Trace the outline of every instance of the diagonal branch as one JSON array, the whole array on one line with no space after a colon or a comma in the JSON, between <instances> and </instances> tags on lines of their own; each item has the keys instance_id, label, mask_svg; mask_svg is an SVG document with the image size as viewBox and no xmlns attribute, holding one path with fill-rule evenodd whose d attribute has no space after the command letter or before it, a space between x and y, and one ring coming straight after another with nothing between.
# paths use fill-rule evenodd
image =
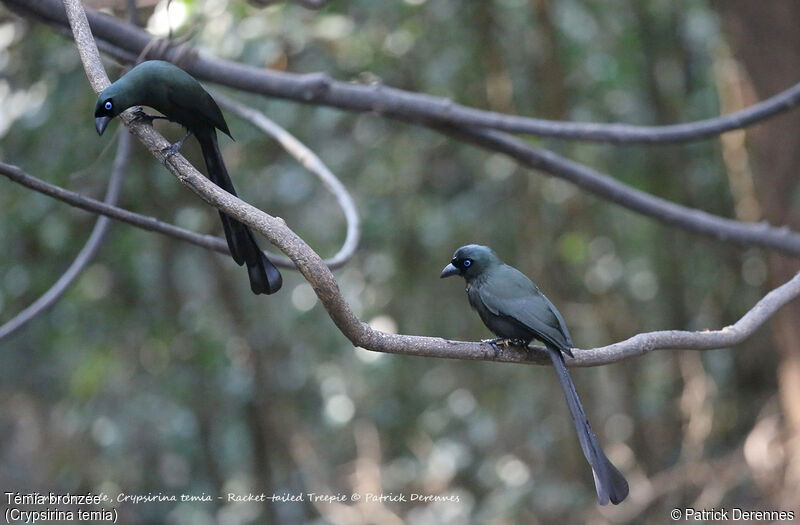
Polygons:
<instances>
[{"instance_id":1,"label":"diagonal branch","mask_svg":"<svg viewBox=\"0 0 800 525\"><path fill-rule=\"evenodd\" d=\"M688 231L747 246L757 246L774 250L796 257L800 256L800 234L785 227L774 227L765 222L749 223L722 217L672 202L631 187L590 167L565 158L551 151L539 149L511 135L493 130L442 128L436 128L444 133L478 145L486 149L503 153L530 168L543 171L568 181L594 194L640 214L651 217L662 222Z\"/></svg>"},{"instance_id":2,"label":"diagonal branch","mask_svg":"<svg viewBox=\"0 0 800 525\"><path fill-rule=\"evenodd\" d=\"M147 124L133 120L129 111L120 115L127 126L176 177L208 203L261 232L276 246L289 256L312 287L336 326L354 345L375 351L419 356L526 363L544 363L546 359L540 350L527 351L520 349L495 347L486 343L457 342L431 337L390 334L373 329L356 317L340 292L337 282L320 257L279 218L273 217L231 195L212 183L195 169L179 154L166 157L163 150L169 143ZM639 334L628 340L607 347L576 351L576 358L567 361L571 366L590 366L614 362L635 355L640 355L656 349L693 348L704 349L737 344L750 335L784 304L800 295L800 273L793 279L769 293L735 324L715 332L690 332L674 331ZM87 21L80 16L81 6L79 0L64 0L71 13L71 25L79 27ZM84 66L88 69L103 69L99 56L90 54Z\"/></svg>"},{"instance_id":3,"label":"diagonal branch","mask_svg":"<svg viewBox=\"0 0 800 525\"><path fill-rule=\"evenodd\" d=\"M89 212L99 214L118 221L123 222L142 229L158 233L210 250L226 255L230 254L227 243L223 238L210 235L196 233L159 220L153 217L139 214L83 195L46 182L27 173L16 166L0 162L0 175L4 175L12 181L28 188ZM289 269L296 269L294 263L285 256L269 253L270 260L278 266ZM336 269L344 265L347 260L343 255L343 249L333 258L322 261L331 269Z\"/></svg>"},{"instance_id":4,"label":"diagonal branch","mask_svg":"<svg viewBox=\"0 0 800 525\"><path fill-rule=\"evenodd\" d=\"M87 241L72 263L56 282L41 296L11 319L0 326L0 342L13 334L49 309L59 300L85 269L94 258L104 241L110 224L110 218L103 216L99 216ZM113 206L118 200L125 175L127 171L131 147L131 137L126 131L119 135L118 147L104 201L106 205Z\"/></svg>"},{"instance_id":5,"label":"diagonal branch","mask_svg":"<svg viewBox=\"0 0 800 525\"><path fill-rule=\"evenodd\" d=\"M638 334L624 341L606 346L583 351L580 351L579 366L591 366L609 363L608 356L614 356L613 361L621 360L629 357L646 354L654 350L707 350L735 346L746 340L783 306L800 296L800 271L792 279L770 291L736 322L719 330L708 331L684 331L676 330L660 331Z\"/></svg>"},{"instance_id":6,"label":"diagonal branch","mask_svg":"<svg viewBox=\"0 0 800 525\"><path fill-rule=\"evenodd\" d=\"M54 185L32 176L16 166L0 162L0 173L14 182L33 190L89 212L98 214L148 231L152 231L214 251L227 255L230 253L224 239L210 235L199 234L161 221L153 217L138 214Z\"/></svg>"},{"instance_id":7,"label":"diagonal branch","mask_svg":"<svg viewBox=\"0 0 800 525\"><path fill-rule=\"evenodd\" d=\"M457 104L448 99L410 92L378 84L367 85L336 81L325 74L298 74L266 70L213 58L186 53L185 48L154 49L148 58L160 58L172 61L179 60L182 67L197 78L264 95L360 112L374 112L393 118L462 127L483 127L508 132L575 140L601 142L659 144L696 141L716 136L727 131L744 128L794 108L800 101L800 83L770 98L745 109L723 116L682 124L659 126L641 126L621 124L580 123L546 120L498 113ZM88 15L95 36L127 53L137 56L151 43L153 37L141 29L90 9ZM14 10L25 13L51 24L63 27L67 24L60 0L0 0Z\"/></svg>"}]
</instances>

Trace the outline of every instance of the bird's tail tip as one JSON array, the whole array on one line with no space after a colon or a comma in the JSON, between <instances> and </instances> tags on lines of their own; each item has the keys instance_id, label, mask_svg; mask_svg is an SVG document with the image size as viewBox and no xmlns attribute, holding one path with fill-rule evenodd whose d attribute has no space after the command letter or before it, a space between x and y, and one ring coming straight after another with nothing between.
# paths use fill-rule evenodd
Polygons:
<instances>
[{"instance_id":1,"label":"bird's tail tip","mask_svg":"<svg viewBox=\"0 0 800 525\"><path fill-rule=\"evenodd\" d=\"M602 505L606 505L610 503L617 505L626 499L629 494L629 485L627 481L620 471L611 463L606 458L605 472L602 480L594 469L592 471L594 478L597 494L598 502Z\"/></svg>"},{"instance_id":2,"label":"bird's tail tip","mask_svg":"<svg viewBox=\"0 0 800 525\"><path fill-rule=\"evenodd\" d=\"M262 254L261 260L257 263L247 265L251 288L254 294L261 294L270 295L279 291L282 286L282 276L278 269L271 263L267 257Z\"/></svg>"}]
</instances>

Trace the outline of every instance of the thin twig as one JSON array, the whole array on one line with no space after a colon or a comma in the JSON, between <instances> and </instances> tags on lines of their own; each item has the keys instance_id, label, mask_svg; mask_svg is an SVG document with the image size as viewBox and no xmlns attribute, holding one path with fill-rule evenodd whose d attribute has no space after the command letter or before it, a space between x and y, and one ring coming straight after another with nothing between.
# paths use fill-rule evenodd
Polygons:
<instances>
[{"instance_id":1,"label":"thin twig","mask_svg":"<svg viewBox=\"0 0 800 525\"><path fill-rule=\"evenodd\" d=\"M744 128L794 108L800 101L800 84L745 109L723 116L681 124L661 126L641 126L621 124L580 123L546 120L498 113L457 104L448 99L410 92L378 84L368 85L337 81L322 73L300 74L267 70L208 57L198 56L181 64L183 68L197 78L264 95L361 112L375 112L388 117L453 126L489 128L512 133L521 133L547 137L596 142L658 144L696 141L716 136L731 130ZM153 37L140 29L89 9L89 16L94 34L101 39L136 56ZM64 25L66 21L59 0L0 0L14 10L31 14L47 22ZM180 49L173 47L152 58L175 59Z\"/></svg>"},{"instance_id":2,"label":"thin twig","mask_svg":"<svg viewBox=\"0 0 800 525\"><path fill-rule=\"evenodd\" d=\"M279 218L273 217L226 192L204 177L180 153L167 157L164 150L169 143L149 125L135 120L126 112L120 116L127 126L176 177L204 200L234 218L259 231L294 261L299 270L310 284L336 326L353 344L369 350L407 355L460 359L471 359L540 364L546 362L543 352L534 348L530 350L497 347L486 343L458 342L431 337L391 334L375 330L357 318L343 297L334 276L316 253ZM607 347L575 351L576 357L567 362L575 367L605 364L658 349L709 349L738 344L749 336L782 306L800 294L800 272L793 279L772 291L763 298L735 324L715 332L694 332L672 331L639 334L628 340ZM85 69L104 69L98 53L86 53ZM79 32L86 19L72 15L69 22ZM81 8L80 0L63 0L73 7L72 12Z\"/></svg>"},{"instance_id":3,"label":"thin twig","mask_svg":"<svg viewBox=\"0 0 800 525\"><path fill-rule=\"evenodd\" d=\"M27 173L20 168L16 166L0 162L0 175L4 175L12 181L28 188L89 212L99 214L130 225L177 239L210 250L226 255L230 255L227 243L224 238L203 234L199 234L159 220L153 217L140 214L115 206L97 200L44 181ZM270 261L283 268L296 270L295 264L285 256L269 253ZM332 269L337 269L345 263L346 259L340 257L338 260L324 259L325 264Z\"/></svg>"},{"instance_id":4,"label":"thin twig","mask_svg":"<svg viewBox=\"0 0 800 525\"><path fill-rule=\"evenodd\" d=\"M86 211L102 215L118 221L126 223L145 230L162 234L211 250L228 255L229 251L225 240L211 235L198 234L159 220L153 217L138 214L68 190L46 182L27 173L18 167L0 162L0 173L12 181L38 192L57 199Z\"/></svg>"},{"instance_id":5,"label":"thin twig","mask_svg":"<svg viewBox=\"0 0 800 525\"><path fill-rule=\"evenodd\" d=\"M110 219L104 216L99 216L87 241L70 266L50 288L30 305L0 327L0 342L13 334L49 309L59 300L85 269L94 258L104 241L110 224ZM131 147L131 138L129 133L123 131L119 136L117 153L114 160L110 179L104 200L105 204L112 206L118 201L125 175L127 171Z\"/></svg>"}]
</instances>

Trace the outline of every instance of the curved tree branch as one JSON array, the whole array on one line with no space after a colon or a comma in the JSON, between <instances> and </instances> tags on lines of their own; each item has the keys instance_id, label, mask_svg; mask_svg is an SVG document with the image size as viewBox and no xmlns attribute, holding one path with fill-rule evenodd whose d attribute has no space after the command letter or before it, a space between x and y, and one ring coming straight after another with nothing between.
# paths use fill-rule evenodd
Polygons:
<instances>
[{"instance_id":1,"label":"curved tree branch","mask_svg":"<svg viewBox=\"0 0 800 525\"><path fill-rule=\"evenodd\" d=\"M765 223L748 223L722 217L672 202L631 187L590 167L560 156L554 152L537 148L513 136L493 130L450 128L437 128L444 133L479 145L484 148L506 154L524 165L566 180L609 201L672 226L692 232L743 245L764 247L797 257L800 253L800 234L785 227L775 227Z\"/></svg>"},{"instance_id":2,"label":"curved tree branch","mask_svg":"<svg viewBox=\"0 0 800 525\"><path fill-rule=\"evenodd\" d=\"M158 233L210 250L226 255L230 255L227 243L225 239L211 235L197 233L159 220L153 217L139 214L83 195L46 182L27 173L20 168L0 161L0 175L4 175L12 181L28 188L89 212L99 214L121 222L129 224L138 228ZM289 269L296 270L295 264L286 256L269 253L270 260L278 266ZM344 265L348 258L340 256L336 260L332 258L322 261L331 269L336 269Z\"/></svg>"},{"instance_id":3,"label":"curved tree branch","mask_svg":"<svg viewBox=\"0 0 800 525\"><path fill-rule=\"evenodd\" d=\"M725 132L749 126L791 109L800 103L800 83L770 98L743 110L719 117L676 125L644 126L553 121L503 114L456 104L448 99L410 92L378 84L367 85L336 81L324 74L298 74L266 70L209 57L198 56L178 47L153 49L149 57L176 61L195 77L263 95L334 107L350 111L375 112L389 117L415 121L424 121L441 125L489 128L507 132L576 140L600 142L657 144L695 141L713 137ZM94 36L130 54L139 55L154 38L139 28L89 9L88 14ZM32 15L48 23L64 27L66 20L59 0L0 0L15 10Z\"/></svg>"},{"instance_id":4,"label":"curved tree branch","mask_svg":"<svg viewBox=\"0 0 800 525\"><path fill-rule=\"evenodd\" d=\"M360 236L360 220L357 209L349 192L341 182L326 166L317 155L291 134L267 117L261 112L245 106L229 98L218 93L214 93L215 98L223 108L229 110L271 136L280 143L282 147L307 169L319 178L323 184L335 197L345 216L347 226L345 239L339 251L325 262L329 267L340 266L352 257L358 245Z\"/></svg>"},{"instance_id":5,"label":"curved tree branch","mask_svg":"<svg viewBox=\"0 0 800 525\"><path fill-rule=\"evenodd\" d=\"M94 258L104 241L110 224L110 218L103 216L99 216L87 241L72 263L56 282L42 295L26 308L0 327L0 342L13 334L46 311L58 301ZM125 175L127 171L131 147L131 138L129 133L123 131L119 136L118 147L104 201L105 204L112 206L118 201Z\"/></svg>"},{"instance_id":6,"label":"curved tree branch","mask_svg":"<svg viewBox=\"0 0 800 525\"><path fill-rule=\"evenodd\" d=\"M353 344L373 351L422 356L461 359L473 359L525 363L543 363L546 359L541 351L494 347L487 343L457 342L431 337L390 334L373 329L355 316L340 292L337 282L320 257L279 218L271 216L224 191L203 176L179 154L166 157L164 150L169 143L150 126L143 122L134 120L129 111L120 115L127 126L176 177L208 203L264 234L271 242L289 256L312 287L336 326ZM715 332L687 332L675 331L640 334L628 340L607 347L576 351L576 358L567 360L573 366L588 366L608 363L661 348L711 348L739 343L747 337L779 308L800 294L800 273L793 279L769 293L735 324ZM86 25L79 0L63 0L70 8L72 26ZM85 68L104 70L98 54L89 55ZM102 78L102 73L95 73L88 78ZM97 90L102 88L102 82L92 86Z\"/></svg>"},{"instance_id":7,"label":"curved tree branch","mask_svg":"<svg viewBox=\"0 0 800 525\"><path fill-rule=\"evenodd\" d=\"M490 150L505 153L525 165L567 180L601 197L670 225L725 241L777 250L789 255L800 256L800 234L783 227L774 227L765 223L751 224L720 217L698 210L679 205L630 187L605 174L547 151L538 149L523 141L505 133L490 129L482 129L443 125L435 116L418 114L385 112L381 105L371 109L404 121L417 122L460 139L472 142ZM273 79L273 75L290 76L306 88L299 100L306 102L327 103L317 98L317 92L308 85L309 75L302 76L266 71L218 59L193 56L184 45L157 54L162 57L178 61L189 71L204 78L255 93L275 95L274 91L284 84ZM104 49L124 61L133 59L126 49L135 49L152 44L152 38L138 29L109 17L90 12L93 26L106 37ZM51 23L59 23L58 15L49 7L54 0L33 0L31 8L48 15ZM770 99L770 103L787 109L791 104ZM766 112L767 116L777 114Z\"/></svg>"}]
</instances>

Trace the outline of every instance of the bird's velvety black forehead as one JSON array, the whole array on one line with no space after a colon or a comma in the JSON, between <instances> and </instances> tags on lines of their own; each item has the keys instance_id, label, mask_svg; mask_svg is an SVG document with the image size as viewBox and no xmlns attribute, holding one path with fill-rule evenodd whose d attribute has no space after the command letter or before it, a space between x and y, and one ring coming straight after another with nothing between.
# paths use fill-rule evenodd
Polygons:
<instances>
[{"instance_id":1,"label":"bird's velvety black forehead","mask_svg":"<svg viewBox=\"0 0 800 525\"><path fill-rule=\"evenodd\" d=\"M470 244L461 247L457 249L454 255L454 259L472 259L495 258L497 257L493 250L486 246L474 244Z\"/></svg>"}]
</instances>

